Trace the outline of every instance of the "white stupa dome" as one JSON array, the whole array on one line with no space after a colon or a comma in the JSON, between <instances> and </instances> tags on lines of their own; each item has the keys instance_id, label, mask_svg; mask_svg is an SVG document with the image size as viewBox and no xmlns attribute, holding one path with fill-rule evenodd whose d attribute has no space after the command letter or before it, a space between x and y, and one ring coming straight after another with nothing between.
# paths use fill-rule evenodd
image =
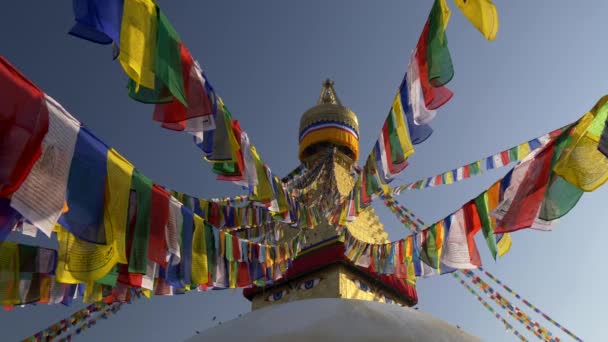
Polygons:
<instances>
[{"instance_id":1,"label":"white stupa dome","mask_svg":"<svg viewBox=\"0 0 608 342\"><path fill-rule=\"evenodd\" d=\"M390 304L360 300L324 298L295 301L278 305L269 306L246 314L241 317L206 330L188 340L189 342L202 341L348 341L422 341L444 342L461 341L465 342L481 340L445 322L413 309Z\"/></svg>"}]
</instances>

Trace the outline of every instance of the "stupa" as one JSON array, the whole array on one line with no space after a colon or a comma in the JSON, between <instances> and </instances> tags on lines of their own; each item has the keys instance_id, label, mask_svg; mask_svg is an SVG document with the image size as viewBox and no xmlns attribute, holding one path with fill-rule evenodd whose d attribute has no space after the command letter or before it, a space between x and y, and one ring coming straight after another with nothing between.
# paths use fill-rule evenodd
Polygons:
<instances>
[{"instance_id":1,"label":"stupa","mask_svg":"<svg viewBox=\"0 0 608 342\"><path fill-rule=\"evenodd\" d=\"M192 338L192 341L235 340L242 338L259 341L309 341L314 338L323 341L345 340L364 341L375 340L428 341L477 341L478 339L449 324L410 308L418 303L414 280L392 275L382 275L354 264L345 257L345 246L335 225L326 219L303 227L306 243L283 277L269 285L244 289L243 295L252 302L252 312L234 320L204 331ZM359 155L359 129L357 117L353 111L343 105L337 95L332 81L326 79L317 104L302 115L299 130L299 159L306 170L306 177L289 181L288 188L299 190L310 204L320 208L328 207L349 194L357 179L357 169L355 165ZM363 241L379 244L388 243L388 235L372 207L368 207L361 212L355 220L346 224L351 234ZM283 239L291 239L297 231L286 227Z\"/></svg>"}]
</instances>

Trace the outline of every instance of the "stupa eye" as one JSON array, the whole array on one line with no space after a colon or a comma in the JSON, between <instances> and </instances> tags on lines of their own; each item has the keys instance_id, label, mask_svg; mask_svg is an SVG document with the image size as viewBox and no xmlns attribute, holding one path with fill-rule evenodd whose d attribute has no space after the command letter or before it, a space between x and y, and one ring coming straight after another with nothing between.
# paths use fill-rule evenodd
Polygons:
<instances>
[{"instance_id":1,"label":"stupa eye","mask_svg":"<svg viewBox=\"0 0 608 342\"><path fill-rule=\"evenodd\" d=\"M357 279L354 280L355 283L361 290L366 291L370 291L370 290L369 286L365 283Z\"/></svg>"},{"instance_id":2,"label":"stupa eye","mask_svg":"<svg viewBox=\"0 0 608 342\"><path fill-rule=\"evenodd\" d=\"M267 297L267 301L271 301L272 302L281 300L288 292L287 290L282 290L272 294Z\"/></svg>"},{"instance_id":3,"label":"stupa eye","mask_svg":"<svg viewBox=\"0 0 608 342\"><path fill-rule=\"evenodd\" d=\"M299 284L298 289L303 290L309 290L313 288L319 283L321 279L319 278L315 278L306 281Z\"/></svg>"}]
</instances>

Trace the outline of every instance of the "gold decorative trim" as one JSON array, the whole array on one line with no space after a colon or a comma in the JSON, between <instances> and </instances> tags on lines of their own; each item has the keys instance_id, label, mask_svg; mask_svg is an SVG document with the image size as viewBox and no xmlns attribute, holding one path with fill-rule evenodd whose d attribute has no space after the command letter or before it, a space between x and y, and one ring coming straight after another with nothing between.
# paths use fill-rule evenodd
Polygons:
<instances>
[{"instance_id":1,"label":"gold decorative trim","mask_svg":"<svg viewBox=\"0 0 608 342\"><path fill-rule=\"evenodd\" d=\"M320 104L311 108L304 113L300 121L299 134L300 134L308 127L316 123L326 121L335 121L343 123L354 129L359 136L359 128L357 116L353 111L343 106L335 104Z\"/></svg>"}]
</instances>

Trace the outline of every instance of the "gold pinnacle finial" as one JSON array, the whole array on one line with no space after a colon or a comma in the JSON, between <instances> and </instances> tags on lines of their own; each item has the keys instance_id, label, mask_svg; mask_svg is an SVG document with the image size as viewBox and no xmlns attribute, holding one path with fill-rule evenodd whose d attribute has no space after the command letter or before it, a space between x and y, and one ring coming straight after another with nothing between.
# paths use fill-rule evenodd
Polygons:
<instances>
[{"instance_id":1,"label":"gold pinnacle finial","mask_svg":"<svg viewBox=\"0 0 608 342\"><path fill-rule=\"evenodd\" d=\"M318 104L334 104L341 105L341 103L337 95L333 86L334 82L328 78L329 79L326 79L322 85L322 89L318 102Z\"/></svg>"}]
</instances>

